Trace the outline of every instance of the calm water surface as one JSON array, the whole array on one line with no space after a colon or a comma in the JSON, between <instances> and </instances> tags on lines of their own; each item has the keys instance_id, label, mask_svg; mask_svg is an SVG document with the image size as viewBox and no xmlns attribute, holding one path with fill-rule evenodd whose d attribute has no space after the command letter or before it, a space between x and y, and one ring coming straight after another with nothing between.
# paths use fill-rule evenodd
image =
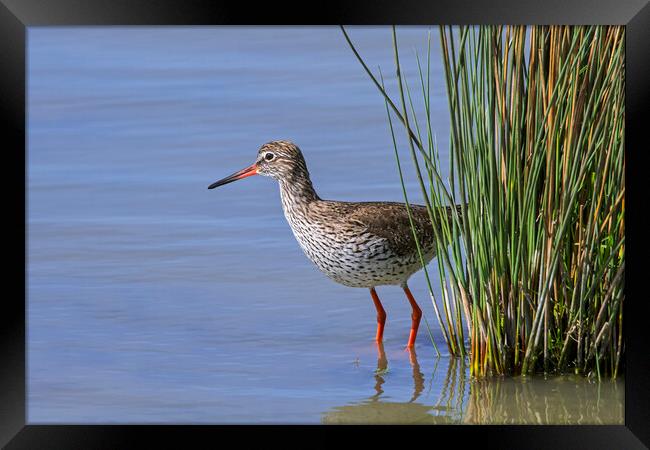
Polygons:
<instances>
[{"instance_id":1,"label":"calm water surface","mask_svg":"<svg viewBox=\"0 0 650 450\"><path fill-rule=\"evenodd\" d=\"M292 139L302 148L320 196L343 200L402 200L383 101L352 55L338 28L217 28L104 28L29 28L28 36L28 420L32 423L399 423L623 423L623 384L570 378L472 381L463 362L445 355L437 359L423 322L415 354L404 350L410 326L410 307L399 288L379 288L388 316L384 347L374 345L375 311L367 290L339 286L320 273L302 253L282 215L277 185L270 178L254 177L209 192L208 184L251 163L261 143L276 139ZM389 28L354 28L349 32L372 67L381 66L388 83L395 82ZM448 142L447 106L438 51L437 30L432 30L432 114L444 164ZM426 51L426 28L402 28L399 32L405 68L415 68L414 50ZM440 348L444 348L421 273L411 278L410 287L420 302ZM408 179L412 201L420 199L414 178ZM414 90L418 83L412 71L406 70Z\"/></svg>"}]
</instances>

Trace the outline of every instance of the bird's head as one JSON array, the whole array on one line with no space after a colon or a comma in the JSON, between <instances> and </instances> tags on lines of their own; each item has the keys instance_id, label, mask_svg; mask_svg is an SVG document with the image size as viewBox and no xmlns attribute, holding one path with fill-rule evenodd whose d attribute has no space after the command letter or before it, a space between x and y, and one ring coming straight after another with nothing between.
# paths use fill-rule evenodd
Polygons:
<instances>
[{"instance_id":1,"label":"bird's head","mask_svg":"<svg viewBox=\"0 0 650 450\"><path fill-rule=\"evenodd\" d=\"M209 186L209 189L224 185L243 178L257 174L274 178L277 180L289 179L297 174L309 176L308 174L305 161L299 148L292 141L271 141L260 147L255 162L251 165L229 176L217 181Z\"/></svg>"}]
</instances>

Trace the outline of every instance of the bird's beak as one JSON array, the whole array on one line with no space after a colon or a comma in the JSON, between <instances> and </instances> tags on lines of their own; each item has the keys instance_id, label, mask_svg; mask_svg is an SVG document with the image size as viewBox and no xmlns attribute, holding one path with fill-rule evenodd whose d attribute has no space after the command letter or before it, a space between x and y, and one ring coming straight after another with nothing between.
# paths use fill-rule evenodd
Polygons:
<instances>
[{"instance_id":1,"label":"bird's beak","mask_svg":"<svg viewBox=\"0 0 650 450\"><path fill-rule=\"evenodd\" d=\"M224 185L240 179L254 175L258 174L256 164L252 164L252 165L245 168L229 176L215 182L208 187L208 189L212 189L216 187Z\"/></svg>"}]
</instances>

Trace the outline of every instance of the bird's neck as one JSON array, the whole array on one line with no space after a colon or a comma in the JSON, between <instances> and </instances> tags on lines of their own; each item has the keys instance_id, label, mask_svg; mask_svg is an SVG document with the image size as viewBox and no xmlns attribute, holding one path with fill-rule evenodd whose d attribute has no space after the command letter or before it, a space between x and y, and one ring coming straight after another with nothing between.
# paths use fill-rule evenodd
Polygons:
<instances>
[{"instance_id":1,"label":"bird's neck","mask_svg":"<svg viewBox=\"0 0 650 450\"><path fill-rule=\"evenodd\" d=\"M293 172L290 176L284 178L279 181L282 202L285 212L292 211L301 210L306 207L309 203L320 199L315 190L306 169Z\"/></svg>"}]
</instances>

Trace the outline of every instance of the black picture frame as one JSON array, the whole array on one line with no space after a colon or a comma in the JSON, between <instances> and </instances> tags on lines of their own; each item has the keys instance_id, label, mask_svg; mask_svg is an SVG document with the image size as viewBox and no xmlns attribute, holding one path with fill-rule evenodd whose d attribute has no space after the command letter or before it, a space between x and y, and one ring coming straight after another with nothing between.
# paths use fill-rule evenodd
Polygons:
<instances>
[{"instance_id":1,"label":"black picture frame","mask_svg":"<svg viewBox=\"0 0 650 450\"><path fill-rule=\"evenodd\" d=\"M407 1L331 1L284 8L273 2L258 5L239 2L144 0L0 0L0 110L4 141L3 202L5 232L3 240L11 256L5 252L4 308L1 315L0 338L2 368L0 372L0 444L9 449L28 448L139 448L156 442L186 447L188 442L205 442L212 447L234 437L223 435L237 433L238 446L279 431L289 431L293 436L297 428L318 434L321 443L337 443L340 427L255 427L255 434L242 427L208 426L138 426L30 425L26 423L26 326L25 319L26 281L26 168L25 159L26 137L25 91L26 31L29 26L88 25L159 25L356 24L383 25L392 23L425 25L448 24L609 24L626 26L626 124L627 258L633 261L627 265L625 289L625 426L438 426L417 428L427 445L440 445L447 440L464 444L471 440L485 448L632 449L650 446L650 359L647 352L650 333L644 319L648 317L648 302L641 289L647 229L642 207L648 177L641 156L646 148L647 113L650 102L650 5L647 0L548 0L544 1L500 0L496 1L448 0L443 2ZM380 443L386 434L379 427L363 426L345 430L370 430ZM392 435L397 439L415 440L414 430L398 427L402 433ZM294 438L294 442L310 445L311 440L299 441Z\"/></svg>"}]
</instances>

